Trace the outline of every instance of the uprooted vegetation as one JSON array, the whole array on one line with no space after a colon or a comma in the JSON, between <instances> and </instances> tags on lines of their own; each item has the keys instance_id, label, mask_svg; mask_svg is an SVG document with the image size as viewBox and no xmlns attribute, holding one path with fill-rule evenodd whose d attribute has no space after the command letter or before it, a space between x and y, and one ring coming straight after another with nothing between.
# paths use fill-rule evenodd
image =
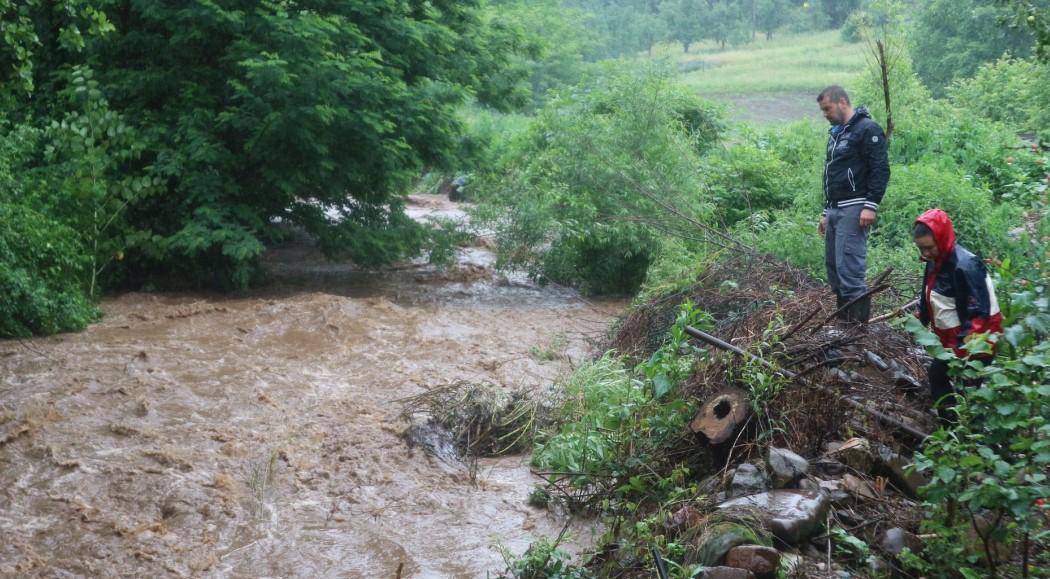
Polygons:
<instances>
[{"instance_id":1,"label":"uprooted vegetation","mask_svg":"<svg viewBox=\"0 0 1050 579\"><path fill-rule=\"evenodd\" d=\"M759 578L770 568L786 577L826 577L837 571L868 577L938 575L945 569L944 537L954 537L955 555L975 576L1035 569L1045 556L1045 515L1030 503L1044 488L1038 474L1021 488L1030 508L1012 514L974 507L971 524L961 517L947 522L934 516L930 498L944 492L945 464L914 435L935 432L931 448L946 449L925 388L926 353L905 329L880 321L861 326L842 326L833 321L834 301L829 292L800 270L762 255L740 253L722 258L685 291L635 306L618 324L609 339L610 352L578 369L558 387L525 404L523 394L505 395L502 410L471 411L476 391L463 386L429 395L433 420L455 431L461 450L484 454L532 441L534 471L545 479L529 503L585 516L600 516L607 530L591 554L574 567L550 540L537 541L524 555L509 559L507 577L651 577L662 564L669 577L697 577L713 566L747 567ZM880 312L891 312L911 297L894 289L914 282L889 274L869 282L879 293ZM745 357L690 338L694 327L709 332L751 355ZM1028 445L1046 445L1046 435L1035 423ZM1032 413L1046 404L1032 391ZM976 420L954 432L975 432ZM1018 465L1021 478L1037 464Z\"/></svg>"}]
</instances>

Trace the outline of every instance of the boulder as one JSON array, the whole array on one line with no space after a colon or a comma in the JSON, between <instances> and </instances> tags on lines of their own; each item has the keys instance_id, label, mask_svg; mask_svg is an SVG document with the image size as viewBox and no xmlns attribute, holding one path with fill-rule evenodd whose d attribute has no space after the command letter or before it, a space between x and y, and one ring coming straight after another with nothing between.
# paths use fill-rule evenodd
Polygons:
<instances>
[{"instance_id":1,"label":"boulder","mask_svg":"<svg viewBox=\"0 0 1050 579\"><path fill-rule=\"evenodd\" d=\"M768 528L778 539L789 544L796 544L813 534L824 522L830 505L830 499L821 492L781 489L755 495L733 499L719 505L718 508L725 510L738 509L748 511L757 511Z\"/></svg>"},{"instance_id":2,"label":"boulder","mask_svg":"<svg viewBox=\"0 0 1050 579\"><path fill-rule=\"evenodd\" d=\"M775 488L782 488L795 481L808 472L809 464L805 459L788 449L770 447L767 462Z\"/></svg>"},{"instance_id":3,"label":"boulder","mask_svg":"<svg viewBox=\"0 0 1050 579\"><path fill-rule=\"evenodd\" d=\"M771 579L775 576L780 563L780 553L774 548L757 545L741 545L730 550L725 557L725 566L745 569L751 572L759 579Z\"/></svg>"},{"instance_id":4,"label":"boulder","mask_svg":"<svg viewBox=\"0 0 1050 579\"><path fill-rule=\"evenodd\" d=\"M758 542L758 537L752 529L739 524L728 522L723 522L708 527L700 538L700 544L697 552L698 562L706 567L720 564L727 553L734 547L739 545L752 544Z\"/></svg>"},{"instance_id":5,"label":"boulder","mask_svg":"<svg viewBox=\"0 0 1050 579\"><path fill-rule=\"evenodd\" d=\"M852 438L844 443L832 453L833 458L844 464L858 473L865 475L871 474L875 461L869 441L863 438Z\"/></svg>"},{"instance_id":6,"label":"boulder","mask_svg":"<svg viewBox=\"0 0 1050 579\"><path fill-rule=\"evenodd\" d=\"M743 463L737 468L731 480L728 496L733 497L745 496L766 491L768 488L768 481L764 473L754 465L747 463Z\"/></svg>"},{"instance_id":7,"label":"boulder","mask_svg":"<svg viewBox=\"0 0 1050 579\"><path fill-rule=\"evenodd\" d=\"M755 577L749 570L729 567L708 567L703 572L702 579L755 579Z\"/></svg>"}]
</instances>

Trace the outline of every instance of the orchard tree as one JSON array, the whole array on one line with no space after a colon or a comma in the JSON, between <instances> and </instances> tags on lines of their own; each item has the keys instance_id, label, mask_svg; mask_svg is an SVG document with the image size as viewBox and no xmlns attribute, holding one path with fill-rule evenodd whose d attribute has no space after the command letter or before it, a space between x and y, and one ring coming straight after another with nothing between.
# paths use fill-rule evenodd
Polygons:
<instances>
[{"instance_id":1,"label":"orchard tree","mask_svg":"<svg viewBox=\"0 0 1050 579\"><path fill-rule=\"evenodd\" d=\"M688 53L691 45L704 39L705 23L708 9L706 0L666 0L660 4L660 10L667 27L668 39L682 44L684 52Z\"/></svg>"},{"instance_id":2,"label":"orchard tree","mask_svg":"<svg viewBox=\"0 0 1050 579\"><path fill-rule=\"evenodd\" d=\"M761 31L765 34L767 40L771 40L775 31L785 25L787 21L789 6L788 0L752 0L754 13L754 26L756 30Z\"/></svg>"}]
</instances>

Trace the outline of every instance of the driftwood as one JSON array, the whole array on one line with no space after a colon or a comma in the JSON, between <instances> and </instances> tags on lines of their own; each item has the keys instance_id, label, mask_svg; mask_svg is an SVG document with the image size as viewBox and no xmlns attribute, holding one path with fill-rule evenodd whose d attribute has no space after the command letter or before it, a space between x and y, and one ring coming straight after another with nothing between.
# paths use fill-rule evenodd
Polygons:
<instances>
[{"instance_id":1,"label":"driftwood","mask_svg":"<svg viewBox=\"0 0 1050 579\"><path fill-rule=\"evenodd\" d=\"M711 345L761 363L786 377L809 387L816 388L873 417L885 424L908 434L921 441L928 437L928 434L918 430L900 420L850 398L841 395L819 384L813 384L797 373L781 368L762 358L700 330L690 326L686 326L685 331L691 336Z\"/></svg>"}]
</instances>

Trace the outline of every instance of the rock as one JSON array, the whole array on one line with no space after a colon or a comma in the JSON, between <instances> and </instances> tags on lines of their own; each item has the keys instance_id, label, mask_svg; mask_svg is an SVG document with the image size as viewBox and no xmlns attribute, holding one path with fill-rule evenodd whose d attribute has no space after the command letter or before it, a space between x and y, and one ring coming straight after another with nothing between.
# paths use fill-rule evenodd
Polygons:
<instances>
[{"instance_id":1,"label":"rock","mask_svg":"<svg viewBox=\"0 0 1050 579\"><path fill-rule=\"evenodd\" d=\"M720 504L717 508L726 510L737 508L745 510L758 510L763 516L763 521L774 535L783 542L790 544L796 544L809 536L824 523L830 504L829 498L821 492L782 489L735 499Z\"/></svg>"},{"instance_id":2,"label":"rock","mask_svg":"<svg viewBox=\"0 0 1050 579\"><path fill-rule=\"evenodd\" d=\"M846 472L846 465L834 460L822 459L813 463L814 469L823 475L831 477L840 475Z\"/></svg>"},{"instance_id":3,"label":"rock","mask_svg":"<svg viewBox=\"0 0 1050 579\"><path fill-rule=\"evenodd\" d=\"M820 491L821 489L819 482L815 480L808 478L802 478L798 484L798 488L802 490L813 491Z\"/></svg>"},{"instance_id":4,"label":"rock","mask_svg":"<svg viewBox=\"0 0 1050 579\"><path fill-rule=\"evenodd\" d=\"M703 572L702 579L755 579L755 577L749 570L729 567L708 567Z\"/></svg>"},{"instance_id":5,"label":"rock","mask_svg":"<svg viewBox=\"0 0 1050 579\"><path fill-rule=\"evenodd\" d=\"M906 393L910 393L914 394L922 390L922 385L918 380L906 372L900 371L893 372L892 378L896 387Z\"/></svg>"},{"instance_id":6,"label":"rock","mask_svg":"<svg viewBox=\"0 0 1050 579\"><path fill-rule=\"evenodd\" d=\"M800 456L790 450L770 447L767 461L772 477L775 488L781 488L793 482L809 471L809 463Z\"/></svg>"},{"instance_id":7,"label":"rock","mask_svg":"<svg viewBox=\"0 0 1050 579\"><path fill-rule=\"evenodd\" d=\"M870 484L864 480L851 474L845 474L842 479L842 485L849 494L859 500L874 500L878 498L877 494Z\"/></svg>"},{"instance_id":8,"label":"rock","mask_svg":"<svg viewBox=\"0 0 1050 579\"><path fill-rule=\"evenodd\" d=\"M728 494L729 497L737 497L760 493L768 490L768 481L764 473L755 466L748 463L743 463L737 468L732 478Z\"/></svg>"},{"instance_id":9,"label":"rock","mask_svg":"<svg viewBox=\"0 0 1050 579\"><path fill-rule=\"evenodd\" d=\"M819 484L821 491L828 495L832 503L837 506L844 505L850 501L851 495L846 489L841 480L830 480L828 481L821 481Z\"/></svg>"},{"instance_id":10,"label":"rock","mask_svg":"<svg viewBox=\"0 0 1050 579\"><path fill-rule=\"evenodd\" d=\"M927 480L922 474L914 471L907 473L906 468L911 465L906 459L885 445L877 445L875 449L875 457L876 463L874 472L888 477L891 483L902 492L912 497L916 497L918 488L926 484Z\"/></svg>"},{"instance_id":11,"label":"rock","mask_svg":"<svg viewBox=\"0 0 1050 579\"><path fill-rule=\"evenodd\" d=\"M745 569L751 572L759 579L770 579L775 576L780 563L780 554L776 549L758 545L743 545L735 547L728 552L725 559L725 566Z\"/></svg>"},{"instance_id":12,"label":"rock","mask_svg":"<svg viewBox=\"0 0 1050 579\"><path fill-rule=\"evenodd\" d=\"M840 441L828 441L824 446L826 454L832 454L842 447L844 443Z\"/></svg>"},{"instance_id":13,"label":"rock","mask_svg":"<svg viewBox=\"0 0 1050 579\"><path fill-rule=\"evenodd\" d=\"M884 371L888 370L890 366L879 356L873 352L869 350L865 350L865 356L868 362L879 370Z\"/></svg>"},{"instance_id":14,"label":"rock","mask_svg":"<svg viewBox=\"0 0 1050 579\"><path fill-rule=\"evenodd\" d=\"M885 531L879 542L881 549L887 554L893 557L897 557L906 547L917 553L923 549L923 542L915 535L899 527L895 527Z\"/></svg>"},{"instance_id":15,"label":"rock","mask_svg":"<svg viewBox=\"0 0 1050 579\"><path fill-rule=\"evenodd\" d=\"M757 543L759 538L751 528L735 523L725 522L707 527L700 539L701 543L697 552L698 562L706 566L711 566L720 564L727 553L734 547L741 545Z\"/></svg>"},{"instance_id":16,"label":"rock","mask_svg":"<svg viewBox=\"0 0 1050 579\"><path fill-rule=\"evenodd\" d=\"M833 456L838 461L843 463L856 472L864 475L871 474L875 460L871 450L871 446L868 440L863 438L852 438L844 443L834 451Z\"/></svg>"}]
</instances>

